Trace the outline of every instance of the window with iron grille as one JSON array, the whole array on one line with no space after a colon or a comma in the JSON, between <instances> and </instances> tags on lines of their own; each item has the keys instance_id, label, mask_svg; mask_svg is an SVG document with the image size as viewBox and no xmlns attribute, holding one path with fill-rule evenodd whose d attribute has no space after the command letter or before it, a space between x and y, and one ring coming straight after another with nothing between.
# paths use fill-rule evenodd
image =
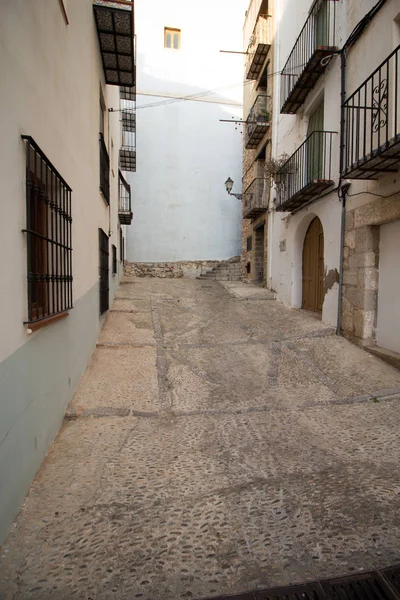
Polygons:
<instances>
[{"instance_id":1,"label":"window with iron grille","mask_svg":"<svg viewBox=\"0 0 400 600\"><path fill-rule=\"evenodd\" d=\"M100 314L102 314L109 309L109 239L106 233L101 229L99 229L99 269L100 285L99 289L100 299Z\"/></svg>"},{"instance_id":2,"label":"window with iron grille","mask_svg":"<svg viewBox=\"0 0 400 600\"><path fill-rule=\"evenodd\" d=\"M124 260L124 238L123 233L121 228L120 231L120 259L122 263Z\"/></svg>"},{"instance_id":3,"label":"window with iron grille","mask_svg":"<svg viewBox=\"0 0 400 600\"><path fill-rule=\"evenodd\" d=\"M21 136L26 144L26 227L23 231L27 234L27 271L28 293L28 318L25 324L34 324L66 312L73 307L72 290L72 240L71 189L31 136Z\"/></svg>"},{"instance_id":4,"label":"window with iron grille","mask_svg":"<svg viewBox=\"0 0 400 600\"><path fill-rule=\"evenodd\" d=\"M115 274L117 273L117 249L115 245L112 245L112 273Z\"/></svg>"}]
</instances>

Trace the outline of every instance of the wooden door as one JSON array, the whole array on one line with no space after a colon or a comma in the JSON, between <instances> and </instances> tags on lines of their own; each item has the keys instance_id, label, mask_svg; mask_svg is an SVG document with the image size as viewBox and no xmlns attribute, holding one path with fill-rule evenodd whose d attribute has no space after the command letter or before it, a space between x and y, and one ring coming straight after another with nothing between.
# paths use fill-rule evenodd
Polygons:
<instances>
[{"instance_id":1,"label":"wooden door","mask_svg":"<svg viewBox=\"0 0 400 600\"><path fill-rule=\"evenodd\" d=\"M311 223L307 231L304 243L303 252L303 277L302 308L317 312L322 311L324 295L324 236L321 222L317 216Z\"/></svg>"}]
</instances>

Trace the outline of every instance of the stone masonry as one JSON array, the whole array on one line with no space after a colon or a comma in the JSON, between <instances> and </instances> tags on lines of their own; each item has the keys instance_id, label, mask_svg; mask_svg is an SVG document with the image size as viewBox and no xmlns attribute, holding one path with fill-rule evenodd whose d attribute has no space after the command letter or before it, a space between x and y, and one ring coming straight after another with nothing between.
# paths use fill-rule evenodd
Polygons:
<instances>
[{"instance_id":1,"label":"stone masonry","mask_svg":"<svg viewBox=\"0 0 400 600\"><path fill-rule=\"evenodd\" d=\"M190 277L195 278L219 266L223 265L227 262L235 262L239 257L234 257L226 261L184 261L160 263L135 263L125 262L124 269L125 275L129 276L142 277L165 278L177 279L185 277Z\"/></svg>"},{"instance_id":2,"label":"stone masonry","mask_svg":"<svg viewBox=\"0 0 400 600\"><path fill-rule=\"evenodd\" d=\"M400 203L397 197L390 199L381 198L347 212L346 219L343 270L342 327L343 334L357 344L365 346L375 345L375 330L376 326L379 284L379 249L380 225L400 218Z\"/></svg>"}]
</instances>

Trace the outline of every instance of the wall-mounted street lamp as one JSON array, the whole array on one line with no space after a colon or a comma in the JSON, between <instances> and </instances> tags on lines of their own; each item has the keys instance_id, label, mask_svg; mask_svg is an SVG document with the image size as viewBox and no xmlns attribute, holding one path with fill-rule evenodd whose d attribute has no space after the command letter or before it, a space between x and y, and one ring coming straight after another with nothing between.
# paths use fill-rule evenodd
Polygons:
<instances>
[{"instance_id":1,"label":"wall-mounted street lamp","mask_svg":"<svg viewBox=\"0 0 400 600\"><path fill-rule=\"evenodd\" d=\"M229 176L225 183L226 190L228 194L233 196L240 200L242 200L242 194L240 194L232 193L233 184L235 183L233 181Z\"/></svg>"}]
</instances>

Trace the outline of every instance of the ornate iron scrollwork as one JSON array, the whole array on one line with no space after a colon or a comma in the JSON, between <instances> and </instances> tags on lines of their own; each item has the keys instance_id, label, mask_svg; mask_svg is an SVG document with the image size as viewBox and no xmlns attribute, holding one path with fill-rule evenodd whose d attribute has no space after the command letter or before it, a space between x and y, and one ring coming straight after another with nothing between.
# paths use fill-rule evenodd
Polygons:
<instances>
[{"instance_id":1,"label":"ornate iron scrollwork","mask_svg":"<svg viewBox=\"0 0 400 600\"><path fill-rule=\"evenodd\" d=\"M387 121L388 97L388 83L387 79L383 79L379 84L375 86L373 90L372 107L372 120L373 132L376 133L380 129L386 125Z\"/></svg>"}]
</instances>

